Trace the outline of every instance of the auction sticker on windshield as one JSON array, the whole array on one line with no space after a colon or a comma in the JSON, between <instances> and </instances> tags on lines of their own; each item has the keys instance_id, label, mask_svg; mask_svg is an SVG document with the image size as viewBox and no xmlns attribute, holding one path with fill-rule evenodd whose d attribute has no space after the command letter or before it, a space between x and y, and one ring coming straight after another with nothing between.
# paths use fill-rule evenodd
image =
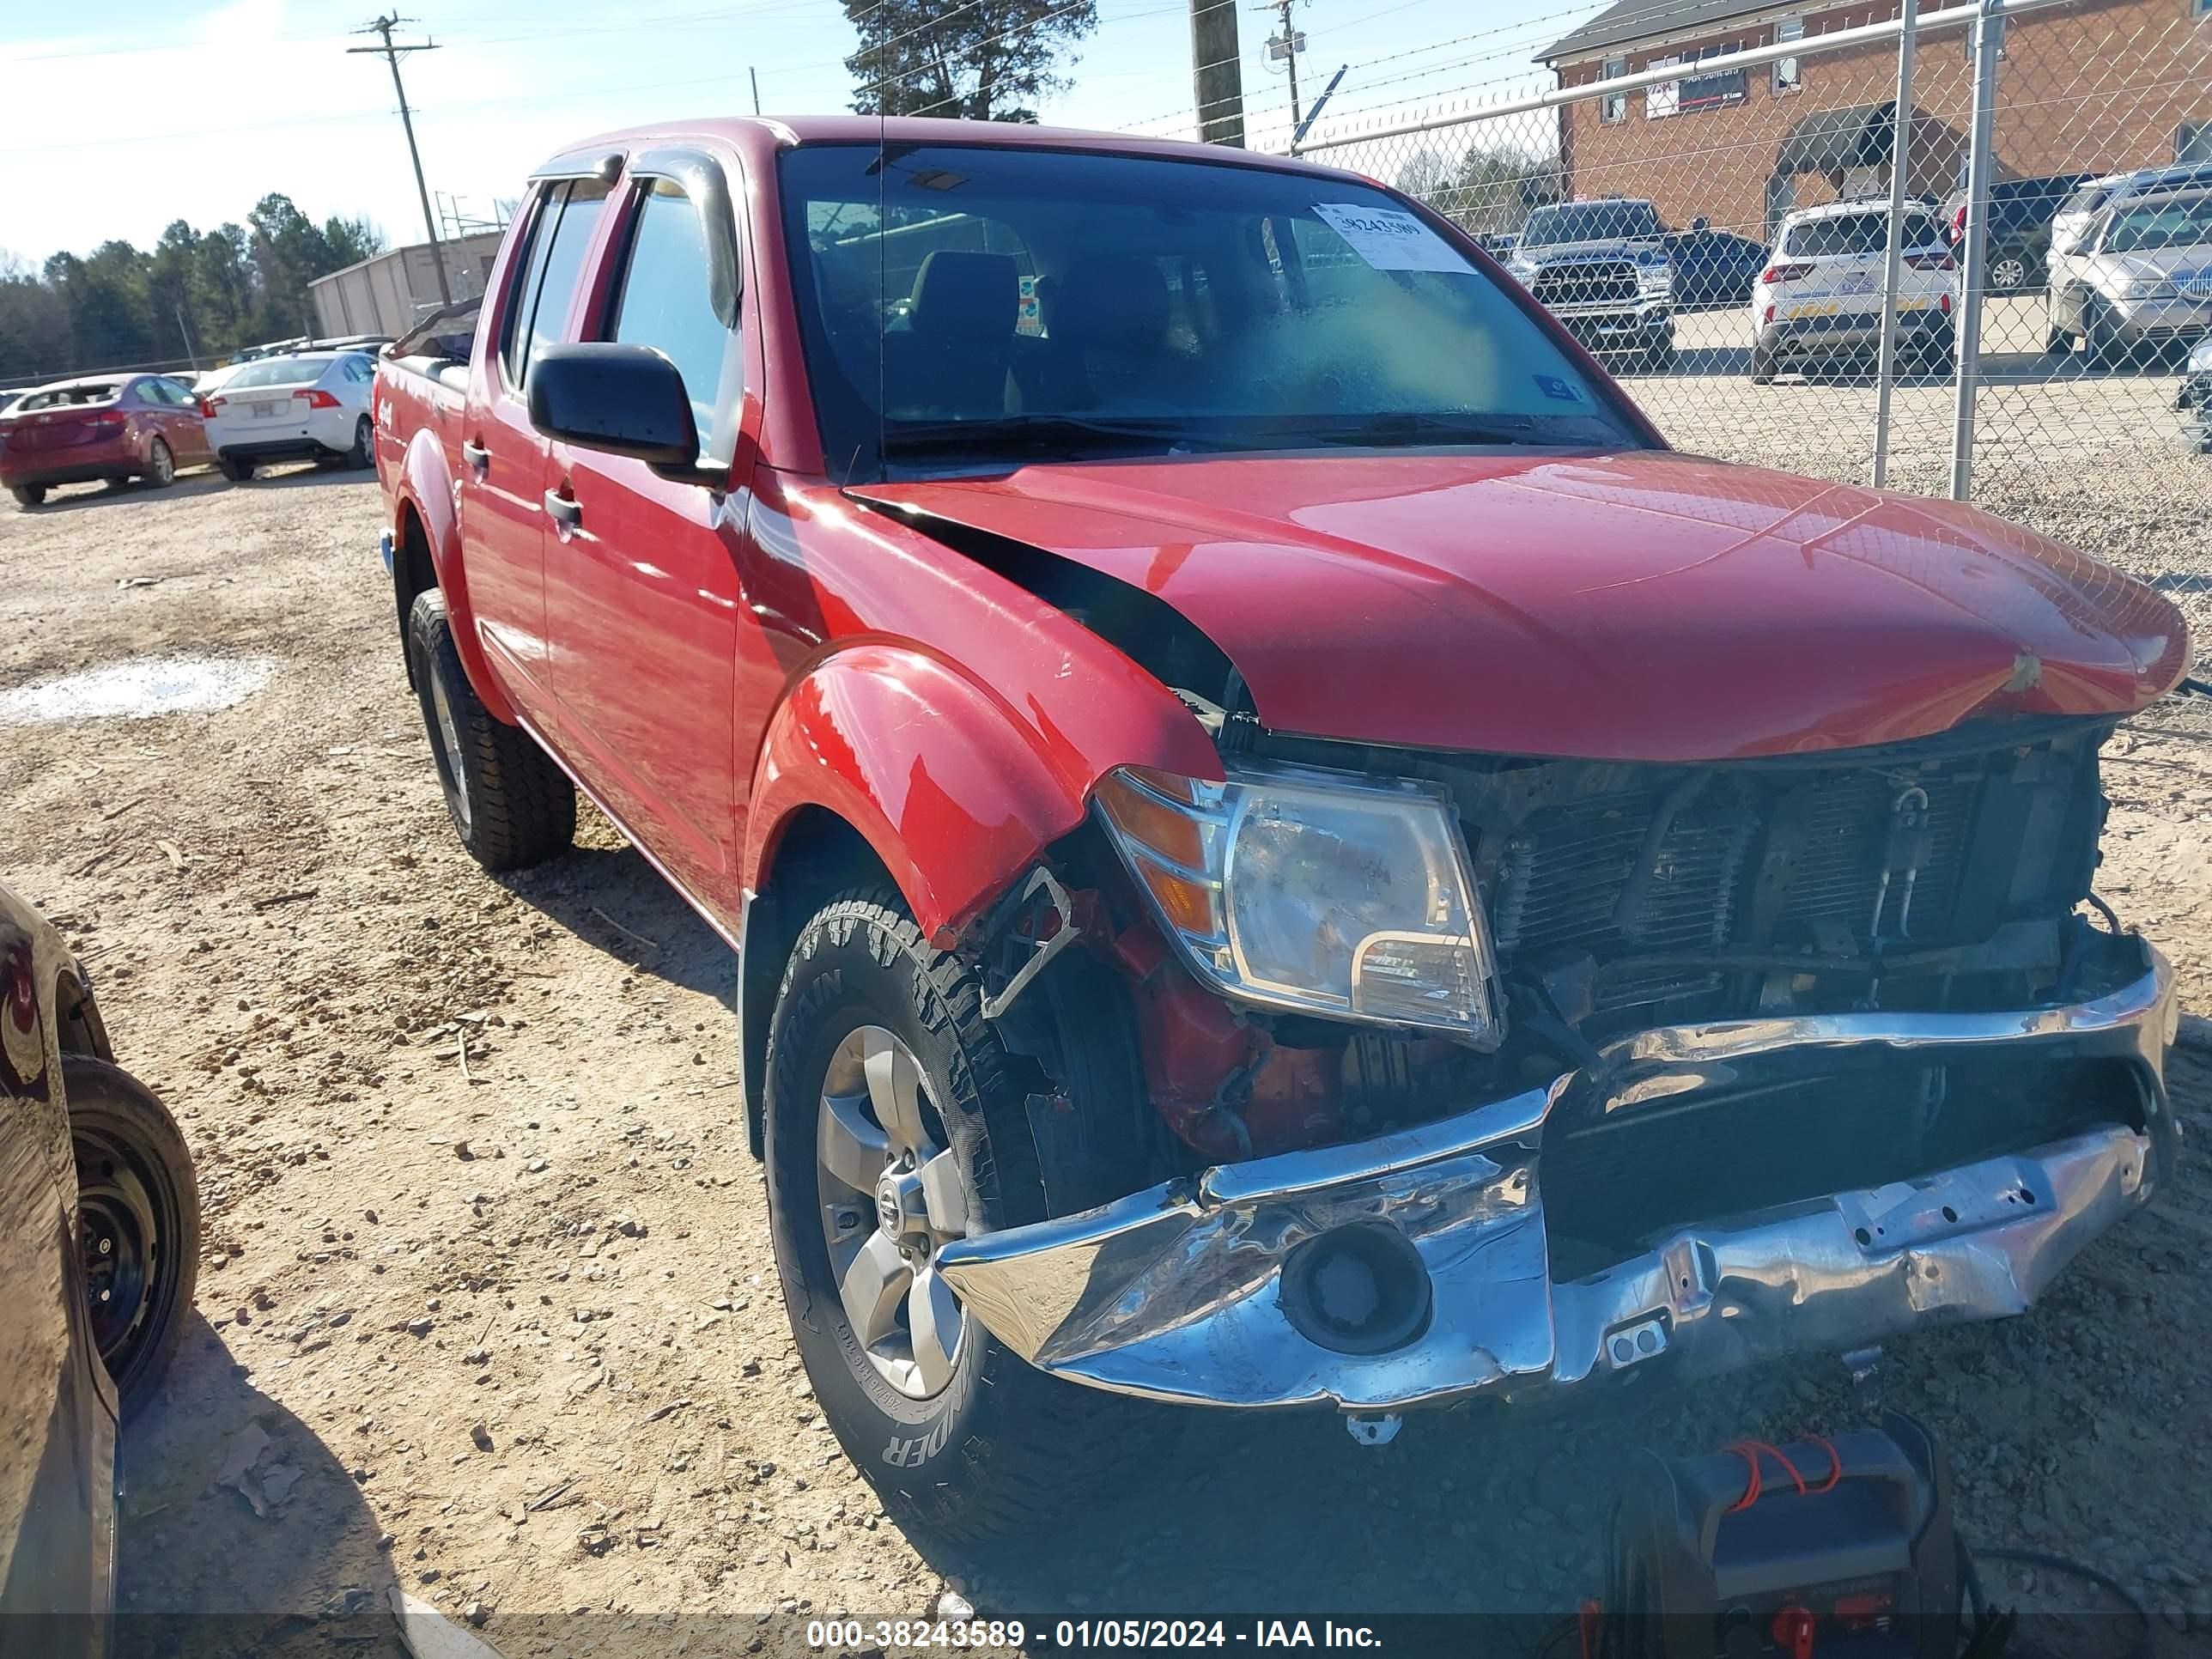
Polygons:
<instances>
[{"instance_id":1,"label":"auction sticker on windshield","mask_svg":"<svg viewBox=\"0 0 2212 1659\"><path fill-rule=\"evenodd\" d=\"M1473 269L1467 261L1414 215L1402 210L1347 204L1315 204L1312 210L1341 237L1362 259L1376 270L1466 273Z\"/></svg>"}]
</instances>

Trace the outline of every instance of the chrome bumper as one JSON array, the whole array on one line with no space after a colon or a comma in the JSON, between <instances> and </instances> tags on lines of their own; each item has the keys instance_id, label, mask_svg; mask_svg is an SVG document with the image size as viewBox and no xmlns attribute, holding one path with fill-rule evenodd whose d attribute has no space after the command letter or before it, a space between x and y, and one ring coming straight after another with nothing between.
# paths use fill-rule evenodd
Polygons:
<instances>
[{"instance_id":1,"label":"chrome bumper","mask_svg":"<svg viewBox=\"0 0 2212 1659\"><path fill-rule=\"evenodd\" d=\"M2141 1062L2147 1131L2116 1125L1912 1180L1680 1230L1643 1256L1573 1283L1551 1279L1538 1173L1545 1121L1583 1073L1449 1118L1366 1142L1216 1167L1092 1211L957 1243L939 1255L939 1269L994 1335L1049 1373L1112 1391L1168 1401L1243 1407L1331 1405L1352 1412L1393 1412L1496 1391L1508 1395L1565 1387L1654 1361L1680 1375L1707 1375L1789 1349L1850 1350L1918 1324L1968 1322L2021 1313L2083 1245L2146 1198L2171 1158L2173 1131L2160 1074L2179 1017L2171 969L2157 951L2131 938L2112 942L2139 976L2094 1000L2008 1012L1790 1016L1654 1030L1623 1038L1601 1051L1608 1109L1694 1089L1760 1055L1853 1048L1972 1050L1990 1044L2030 1045L2058 1056L2114 1056ZM1393 1228L1411 1243L1431 1279L1432 1311L1421 1335L1388 1353L1343 1353L1304 1335L1281 1306L1281 1266L1301 1243L1363 1222Z\"/></svg>"}]
</instances>

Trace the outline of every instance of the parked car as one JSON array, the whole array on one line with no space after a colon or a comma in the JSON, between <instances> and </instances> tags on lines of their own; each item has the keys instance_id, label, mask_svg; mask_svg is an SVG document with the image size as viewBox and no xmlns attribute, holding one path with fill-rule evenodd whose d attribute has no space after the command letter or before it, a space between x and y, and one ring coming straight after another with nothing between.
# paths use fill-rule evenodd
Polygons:
<instances>
[{"instance_id":1,"label":"parked car","mask_svg":"<svg viewBox=\"0 0 2212 1659\"><path fill-rule=\"evenodd\" d=\"M593 137L544 164L495 264L465 376L434 351L380 361L377 448L396 622L454 831L488 871L534 865L569 848L580 786L737 952L733 1047L793 1335L828 1424L901 1517L954 1537L1044 1524L1131 1468L1158 1405L1336 1409L1370 1443L1414 1408L1706 1373L1797 1346L1844 1351L1918 1328L2020 1313L2075 1253L2172 1178L2177 1139L2160 1071L2178 1018L2172 970L2138 934L2082 921L2102 819L2099 746L2184 676L2189 629L2166 598L2084 556L1973 509L1679 454L1546 309L1406 196L1329 167L1214 147L951 120L702 121Z\"/></svg>"},{"instance_id":2,"label":"parked car","mask_svg":"<svg viewBox=\"0 0 2212 1659\"><path fill-rule=\"evenodd\" d=\"M18 401L36 388L29 387L0 389L0 414L4 414Z\"/></svg>"},{"instance_id":3,"label":"parked car","mask_svg":"<svg viewBox=\"0 0 2212 1659\"><path fill-rule=\"evenodd\" d=\"M198 1267L200 1211L191 1160L179 1127L159 1099L116 1064L84 970L49 925L14 893L0 886L0 1348L9 1449L0 1487L0 1623L11 1652L96 1656L113 1601L117 1426L152 1398L188 1323Z\"/></svg>"},{"instance_id":4,"label":"parked car","mask_svg":"<svg viewBox=\"0 0 2212 1659\"><path fill-rule=\"evenodd\" d=\"M1650 201L1609 198L1548 205L1534 209L1524 225L1506 268L1590 350L1608 356L1626 356L1642 367L1664 370L1675 363L1673 279L1658 215Z\"/></svg>"},{"instance_id":5,"label":"parked car","mask_svg":"<svg viewBox=\"0 0 2212 1659\"><path fill-rule=\"evenodd\" d=\"M1794 211L1784 217L1778 231L1774 261L1756 278L1752 301L1751 380L1762 384L1792 368L1819 374L1863 363L1879 349L1887 271L1888 214L1887 204L1847 202ZM1904 246L1897 299L1897 360L1923 374L1940 375L1952 372L1954 346L1953 299L1955 265L1934 219L1917 209L1906 211L1900 223Z\"/></svg>"},{"instance_id":6,"label":"parked car","mask_svg":"<svg viewBox=\"0 0 2212 1659\"><path fill-rule=\"evenodd\" d=\"M2081 172L1996 182L1990 185L1989 219L1984 253L1985 292L2008 295L2043 284L2046 277L2054 217L2092 177ZM1948 239L1958 261L1963 265L1969 215L1966 191L1955 191L1945 203L1944 217Z\"/></svg>"},{"instance_id":7,"label":"parked car","mask_svg":"<svg viewBox=\"0 0 2212 1659\"><path fill-rule=\"evenodd\" d=\"M204 407L191 391L167 376L111 374L58 382L26 393L0 416L0 482L22 507L39 507L56 485L79 482L142 480L151 489L168 486L179 469L210 461Z\"/></svg>"},{"instance_id":8,"label":"parked car","mask_svg":"<svg viewBox=\"0 0 2212 1659\"><path fill-rule=\"evenodd\" d=\"M2051 245L2055 252L2071 252L2101 210L2130 196L2165 189L2212 187L2212 165L2199 164L2179 165L2101 175L2085 180L2064 204L2054 219Z\"/></svg>"},{"instance_id":9,"label":"parked car","mask_svg":"<svg viewBox=\"0 0 2212 1659\"><path fill-rule=\"evenodd\" d=\"M1672 295L1677 309L1727 307L1747 303L1759 273L1769 263L1765 244L1733 233L1714 229L1703 218L1693 220L1688 230L1666 232L1661 240L1672 275Z\"/></svg>"},{"instance_id":10,"label":"parked car","mask_svg":"<svg viewBox=\"0 0 2212 1659\"><path fill-rule=\"evenodd\" d=\"M2192 348L2187 366L2187 374L2177 399L2177 406L2185 411L2193 410L2196 413L2183 422L2183 433L2203 453L2212 453L2212 335L2209 335Z\"/></svg>"},{"instance_id":11,"label":"parked car","mask_svg":"<svg viewBox=\"0 0 2212 1659\"><path fill-rule=\"evenodd\" d=\"M342 461L357 469L373 465L370 399L374 360L358 351L283 355L243 364L208 399L213 416L210 436L223 473L234 481L250 480L260 465L287 460Z\"/></svg>"},{"instance_id":12,"label":"parked car","mask_svg":"<svg viewBox=\"0 0 2212 1659\"><path fill-rule=\"evenodd\" d=\"M2093 364L2148 363L2170 347L2185 347L2212 331L2212 188L2156 193L2116 195L2069 250L2053 254L2047 347L2053 353L2069 354L2077 337Z\"/></svg>"}]
</instances>

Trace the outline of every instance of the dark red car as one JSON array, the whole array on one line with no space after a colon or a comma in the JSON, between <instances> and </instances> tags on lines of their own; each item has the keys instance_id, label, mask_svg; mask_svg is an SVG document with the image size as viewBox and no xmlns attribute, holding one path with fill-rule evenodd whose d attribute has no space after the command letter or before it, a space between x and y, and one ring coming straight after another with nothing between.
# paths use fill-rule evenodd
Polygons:
<instances>
[{"instance_id":1,"label":"dark red car","mask_svg":"<svg viewBox=\"0 0 2212 1659\"><path fill-rule=\"evenodd\" d=\"M1680 454L1520 283L1424 204L1350 173L1232 149L967 121L714 120L599 137L548 159L506 240L464 357L425 331L380 364L374 414L397 617L455 830L483 866L512 870L565 850L581 788L738 951L735 1047L793 1336L828 1422L890 1502L943 1534L1036 1527L1130 1468L1152 1403L1334 1409L1370 1444L1414 1408L1710 1373L1796 1346L1847 1351L1911 1328L2020 1313L2083 1244L2148 1199L2177 1156L2160 1066L2177 1019L2173 971L2139 934L2084 920L2103 817L2100 744L2186 672L2189 630L2171 603L2085 556L1974 509Z\"/></svg>"},{"instance_id":2,"label":"dark red car","mask_svg":"<svg viewBox=\"0 0 2212 1659\"><path fill-rule=\"evenodd\" d=\"M152 488L166 487L179 468L210 463L214 456L205 432L208 410L189 388L179 382L154 374L88 377L51 385L26 393L0 416L0 480L21 506L38 506L55 485L93 481L142 479Z\"/></svg>"}]
</instances>

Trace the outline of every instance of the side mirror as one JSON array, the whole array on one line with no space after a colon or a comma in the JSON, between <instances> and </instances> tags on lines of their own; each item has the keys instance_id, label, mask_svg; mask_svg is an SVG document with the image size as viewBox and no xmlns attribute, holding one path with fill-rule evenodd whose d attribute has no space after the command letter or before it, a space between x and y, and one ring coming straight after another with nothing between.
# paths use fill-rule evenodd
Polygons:
<instances>
[{"instance_id":1,"label":"side mirror","mask_svg":"<svg viewBox=\"0 0 2212 1659\"><path fill-rule=\"evenodd\" d=\"M551 347L529 366L528 410L532 426L549 439L642 460L655 470L681 475L696 469L699 443L691 404L679 371L666 357L646 346L596 343Z\"/></svg>"}]
</instances>

